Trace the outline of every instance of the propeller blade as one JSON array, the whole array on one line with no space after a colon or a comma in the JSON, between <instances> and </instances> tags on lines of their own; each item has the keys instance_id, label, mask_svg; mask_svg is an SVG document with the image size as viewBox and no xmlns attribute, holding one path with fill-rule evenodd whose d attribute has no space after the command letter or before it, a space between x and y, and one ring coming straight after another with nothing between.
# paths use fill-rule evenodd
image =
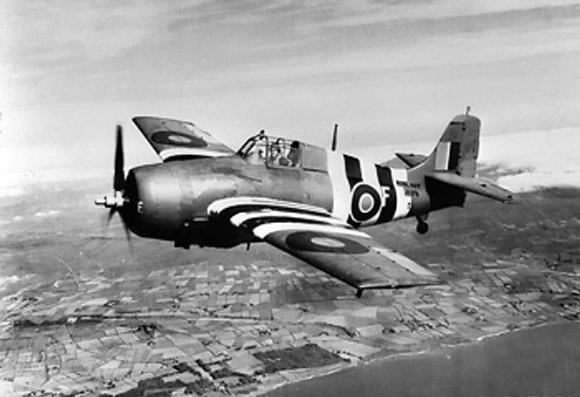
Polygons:
<instances>
[{"instance_id":1,"label":"propeller blade","mask_svg":"<svg viewBox=\"0 0 580 397\"><path fill-rule=\"evenodd\" d=\"M125 233L127 244L128 244L131 255L133 254L133 246L131 238L131 234L129 229L122 216L121 217Z\"/></svg>"},{"instance_id":2,"label":"propeller blade","mask_svg":"<svg viewBox=\"0 0 580 397\"><path fill-rule=\"evenodd\" d=\"M115 208L111 208L108 214L106 222L106 226L108 227L112 218L114 215L116 211L116 209Z\"/></svg>"},{"instance_id":3,"label":"propeller blade","mask_svg":"<svg viewBox=\"0 0 580 397\"><path fill-rule=\"evenodd\" d=\"M113 187L115 191L120 191L124 190L125 179L124 170L124 160L123 139L123 135L122 126L117 125L116 132L116 144L115 155L114 176L114 180Z\"/></svg>"},{"instance_id":4,"label":"propeller blade","mask_svg":"<svg viewBox=\"0 0 580 397\"><path fill-rule=\"evenodd\" d=\"M125 238L129 247L131 254L133 254L133 246L131 238L131 233L129 228L124 219L122 211L115 208L111 208L109 212L101 218L102 220L102 225L105 234L106 234L112 219L117 213L120 217L123 228L125 234Z\"/></svg>"}]
</instances>

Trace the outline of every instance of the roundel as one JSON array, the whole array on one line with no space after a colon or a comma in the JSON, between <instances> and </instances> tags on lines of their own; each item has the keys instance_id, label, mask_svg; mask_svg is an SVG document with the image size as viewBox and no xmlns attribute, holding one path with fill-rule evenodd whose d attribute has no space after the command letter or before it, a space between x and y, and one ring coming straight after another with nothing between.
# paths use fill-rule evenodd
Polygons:
<instances>
[{"instance_id":1,"label":"roundel","mask_svg":"<svg viewBox=\"0 0 580 397\"><path fill-rule=\"evenodd\" d=\"M342 236L329 233L324 233L313 231L298 231L290 234L286 237L285 241L289 248L299 251L301 251L335 253L358 254L369 253L369 249L356 241L352 240L345 236Z\"/></svg>"},{"instance_id":2,"label":"roundel","mask_svg":"<svg viewBox=\"0 0 580 397\"><path fill-rule=\"evenodd\" d=\"M206 147L207 143L202 139L196 136L173 131L159 131L151 134L151 140L156 143L168 145L197 148Z\"/></svg>"},{"instance_id":3,"label":"roundel","mask_svg":"<svg viewBox=\"0 0 580 397\"><path fill-rule=\"evenodd\" d=\"M374 217L378 213L381 208L381 197L377 190L368 184L360 183L353 188L351 199L351 214L354 220L361 222L367 221Z\"/></svg>"}]
</instances>

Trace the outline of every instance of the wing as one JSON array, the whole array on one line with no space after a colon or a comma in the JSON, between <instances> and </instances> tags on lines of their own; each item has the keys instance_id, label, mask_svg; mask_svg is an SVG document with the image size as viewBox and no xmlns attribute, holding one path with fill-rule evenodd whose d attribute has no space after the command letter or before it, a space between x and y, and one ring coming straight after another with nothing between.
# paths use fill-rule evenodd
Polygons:
<instances>
[{"instance_id":1,"label":"wing","mask_svg":"<svg viewBox=\"0 0 580 397\"><path fill-rule=\"evenodd\" d=\"M450 185L458 187L470 192L507 203L513 203L517 201L515 194L489 180L481 178L471 178L465 177L455 174L443 172L436 172L425 175L428 177Z\"/></svg>"},{"instance_id":2,"label":"wing","mask_svg":"<svg viewBox=\"0 0 580 397\"><path fill-rule=\"evenodd\" d=\"M360 292L367 289L410 287L437 283L437 278L433 273L400 254L380 246L367 234L354 229L344 222L331 216L327 211L321 208L288 202L264 199L262 204L252 203L252 198L240 198L219 199L208 208L212 216L226 216L234 226L248 230L258 238L306 262L356 288Z\"/></svg>"},{"instance_id":3,"label":"wing","mask_svg":"<svg viewBox=\"0 0 580 397\"><path fill-rule=\"evenodd\" d=\"M161 158L164 161L187 158L214 157L229 156L234 154L234 151L214 138L208 133L190 122L163 118L142 116L133 118L134 122L144 136Z\"/></svg>"}]
</instances>

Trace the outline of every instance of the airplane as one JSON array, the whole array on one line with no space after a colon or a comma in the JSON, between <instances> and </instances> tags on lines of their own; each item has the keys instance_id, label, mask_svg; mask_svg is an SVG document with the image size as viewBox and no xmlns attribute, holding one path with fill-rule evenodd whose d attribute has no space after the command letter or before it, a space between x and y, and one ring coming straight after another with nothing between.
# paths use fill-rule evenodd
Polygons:
<instances>
[{"instance_id":1,"label":"airplane","mask_svg":"<svg viewBox=\"0 0 580 397\"><path fill-rule=\"evenodd\" d=\"M163 162L135 167L125 175L122 128L117 125L113 190L113 195L96 200L95 204L109 209L109 221L115 213L119 213L129 239L130 231L141 237L172 241L175 247L190 248L190 246L229 248L245 243L266 242L356 288L357 298L367 289L400 288L439 283L436 275L408 258L377 243L360 228L410 217L417 218L417 232L424 235L428 230L427 218L430 212L450 207L463 207L468 192L507 203L516 201L514 194L490 181L475 177L481 120L469 114L469 110L453 118L430 155L396 153L401 165L376 164L336 150L336 125L331 150L295 140L272 136L263 131L247 140L238 150L234 151L191 122L148 116L134 117L133 121Z\"/></svg>"}]
</instances>

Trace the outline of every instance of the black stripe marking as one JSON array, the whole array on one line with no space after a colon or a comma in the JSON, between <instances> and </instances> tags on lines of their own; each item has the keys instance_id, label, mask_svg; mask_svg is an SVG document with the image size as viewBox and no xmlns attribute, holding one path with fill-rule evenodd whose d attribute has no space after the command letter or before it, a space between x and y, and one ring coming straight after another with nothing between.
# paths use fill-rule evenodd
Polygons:
<instances>
[{"instance_id":1,"label":"black stripe marking","mask_svg":"<svg viewBox=\"0 0 580 397\"><path fill-rule=\"evenodd\" d=\"M392 220L394 216L396 208L396 195L395 188L393 183L391 171L389 167L384 167L376 165L377 178L381 187L382 193L384 197L384 202L382 206L381 212L377 223L386 222Z\"/></svg>"},{"instance_id":2,"label":"black stripe marking","mask_svg":"<svg viewBox=\"0 0 580 397\"><path fill-rule=\"evenodd\" d=\"M449 161L448 170L454 170L458 167L460 154L461 142L452 142L451 145L450 150Z\"/></svg>"},{"instance_id":3,"label":"black stripe marking","mask_svg":"<svg viewBox=\"0 0 580 397\"><path fill-rule=\"evenodd\" d=\"M362 181L362 174L360 160L357 158L348 155L344 155L345 167L346 174L351 190L352 190L354 186L358 183Z\"/></svg>"}]
</instances>

